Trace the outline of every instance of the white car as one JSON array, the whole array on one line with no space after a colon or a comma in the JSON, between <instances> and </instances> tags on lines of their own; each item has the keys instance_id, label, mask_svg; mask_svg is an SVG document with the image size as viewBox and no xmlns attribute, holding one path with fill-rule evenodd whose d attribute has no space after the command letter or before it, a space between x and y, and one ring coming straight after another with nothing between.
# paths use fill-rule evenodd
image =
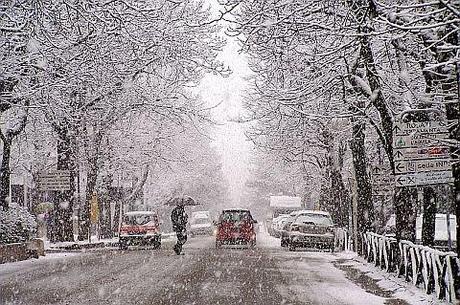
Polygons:
<instances>
[{"instance_id":1,"label":"white car","mask_svg":"<svg viewBox=\"0 0 460 305\"><path fill-rule=\"evenodd\" d=\"M288 246L290 251L293 251L297 248L307 248L311 247L323 249L329 249L332 253L334 250L334 225L331 217L329 213L324 211L306 210L298 214L291 225L288 234Z\"/></svg>"},{"instance_id":2,"label":"white car","mask_svg":"<svg viewBox=\"0 0 460 305\"><path fill-rule=\"evenodd\" d=\"M272 229L274 237L278 237L277 238L281 236L281 230L283 227L284 221L289 218L289 215L285 214L282 214L273 220L272 225Z\"/></svg>"},{"instance_id":3,"label":"white car","mask_svg":"<svg viewBox=\"0 0 460 305\"><path fill-rule=\"evenodd\" d=\"M213 225L209 213L200 213L196 214L192 214L192 216L190 222L189 232L191 236L202 235L213 235Z\"/></svg>"}]
</instances>

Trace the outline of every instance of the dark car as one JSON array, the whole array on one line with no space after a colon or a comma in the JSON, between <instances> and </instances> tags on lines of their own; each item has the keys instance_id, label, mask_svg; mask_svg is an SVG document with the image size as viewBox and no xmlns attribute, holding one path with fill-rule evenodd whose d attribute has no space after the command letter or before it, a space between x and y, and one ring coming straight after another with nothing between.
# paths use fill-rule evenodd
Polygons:
<instances>
[{"instance_id":1,"label":"dark car","mask_svg":"<svg viewBox=\"0 0 460 305\"><path fill-rule=\"evenodd\" d=\"M253 248L256 244L256 232L255 225L257 222L252 216L249 210L245 209L228 209L222 211L218 221L214 224L217 226L216 235L216 247L219 248L223 245L243 245L249 245Z\"/></svg>"},{"instance_id":2,"label":"dark car","mask_svg":"<svg viewBox=\"0 0 460 305\"><path fill-rule=\"evenodd\" d=\"M126 249L132 245L151 245L158 249L161 245L161 237L159 217L155 212L149 211L135 211L131 212L125 212L119 234L119 249Z\"/></svg>"},{"instance_id":3,"label":"dark car","mask_svg":"<svg viewBox=\"0 0 460 305\"><path fill-rule=\"evenodd\" d=\"M328 212L318 211L306 211L297 215L290 227L288 245L290 251L293 251L297 248L309 248L311 247L323 249L329 249L332 253L334 250L334 226L330 215Z\"/></svg>"}]
</instances>

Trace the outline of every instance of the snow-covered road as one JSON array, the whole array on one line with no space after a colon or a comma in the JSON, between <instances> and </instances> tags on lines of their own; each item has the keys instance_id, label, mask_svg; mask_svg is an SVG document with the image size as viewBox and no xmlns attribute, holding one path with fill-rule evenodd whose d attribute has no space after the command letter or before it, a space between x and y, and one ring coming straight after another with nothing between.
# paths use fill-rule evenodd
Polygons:
<instances>
[{"instance_id":1,"label":"snow-covered road","mask_svg":"<svg viewBox=\"0 0 460 305\"><path fill-rule=\"evenodd\" d=\"M378 304L410 304L378 289L370 289L366 278L359 278L354 282L347 278L349 262L343 255L318 252L289 252L277 246L279 241L262 233L256 249L214 249L212 237L202 237L190 239L185 248L186 254L182 256L176 256L167 244L162 250L142 249L123 251L108 249L66 255L52 255L45 259L0 265L0 304L177 304L265 304L361 304L365 305Z\"/></svg>"}]
</instances>

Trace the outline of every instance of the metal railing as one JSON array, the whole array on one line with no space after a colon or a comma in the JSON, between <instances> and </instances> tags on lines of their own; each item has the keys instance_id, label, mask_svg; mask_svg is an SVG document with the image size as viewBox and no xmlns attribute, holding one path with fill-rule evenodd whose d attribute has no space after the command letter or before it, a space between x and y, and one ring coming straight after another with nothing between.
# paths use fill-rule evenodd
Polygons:
<instances>
[{"instance_id":1,"label":"metal railing","mask_svg":"<svg viewBox=\"0 0 460 305\"><path fill-rule=\"evenodd\" d=\"M444 252L403 240L399 242L394 237L388 237L371 232L362 235L363 256L369 262L379 267L387 272L392 273L421 288L428 294L434 293L438 299L442 299L452 302L460 299L460 261L455 252ZM341 250L347 251L350 250L350 239L346 229L337 229L336 236L336 246Z\"/></svg>"}]
</instances>

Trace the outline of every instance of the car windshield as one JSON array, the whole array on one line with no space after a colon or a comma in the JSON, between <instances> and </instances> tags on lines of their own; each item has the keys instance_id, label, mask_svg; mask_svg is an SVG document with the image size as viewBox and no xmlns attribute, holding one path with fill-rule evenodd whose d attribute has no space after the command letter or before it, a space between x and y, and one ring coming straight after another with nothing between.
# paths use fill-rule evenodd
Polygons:
<instances>
[{"instance_id":1,"label":"car windshield","mask_svg":"<svg viewBox=\"0 0 460 305\"><path fill-rule=\"evenodd\" d=\"M222 215L222 221L235 222L240 221L251 220L252 218L250 213L248 212L250 211L224 211Z\"/></svg>"},{"instance_id":2,"label":"car windshield","mask_svg":"<svg viewBox=\"0 0 460 305\"><path fill-rule=\"evenodd\" d=\"M315 214L311 213L313 214L305 214L299 215L295 221L297 223L311 224L320 225L331 225L333 224L329 216L321 214Z\"/></svg>"},{"instance_id":3,"label":"car windshield","mask_svg":"<svg viewBox=\"0 0 460 305\"><path fill-rule=\"evenodd\" d=\"M148 223L153 221L156 222L157 220L156 216L155 215L147 214L137 214L135 215L125 215L124 218L124 224L129 225L144 225Z\"/></svg>"},{"instance_id":4,"label":"car windshield","mask_svg":"<svg viewBox=\"0 0 460 305\"><path fill-rule=\"evenodd\" d=\"M211 221L207 218L195 218L190 222L193 224L209 224L210 222Z\"/></svg>"}]
</instances>

